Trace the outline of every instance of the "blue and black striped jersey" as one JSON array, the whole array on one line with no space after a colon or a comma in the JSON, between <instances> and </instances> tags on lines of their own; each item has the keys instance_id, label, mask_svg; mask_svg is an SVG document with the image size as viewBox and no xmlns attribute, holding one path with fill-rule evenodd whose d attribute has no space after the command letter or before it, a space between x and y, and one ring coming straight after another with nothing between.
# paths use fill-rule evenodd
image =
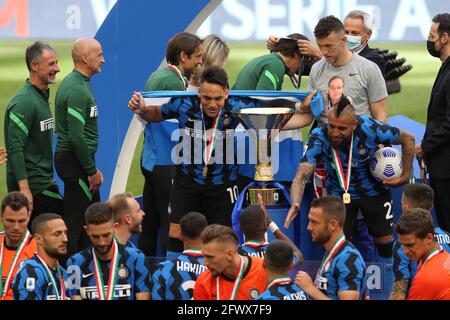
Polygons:
<instances>
[{"instance_id":1,"label":"blue and black striped jersey","mask_svg":"<svg viewBox=\"0 0 450 320\"><path fill-rule=\"evenodd\" d=\"M291 283L275 285L270 287L254 300L307 300L307 296L303 290L295 283L291 282Z\"/></svg>"},{"instance_id":2,"label":"blue and black striped jersey","mask_svg":"<svg viewBox=\"0 0 450 320\"><path fill-rule=\"evenodd\" d=\"M334 300L338 300L338 292L350 290L359 292L359 299L365 299L368 295L366 284L367 278L365 263L360 253L351 242L345 241L331 260L324 267L322 273L317 275L315 283L317 288L321 290L325 295Z\"/></svg>"},{"instance_id":3,"label":"blue and black striped jersey","mask_svg":"<svg viewBox=\"0 0 450 320\"><path fill-rule=\"evenodd\" d=\"M148 280L149 275L148 268L145 263L145 256L141 251L118 244L119 254L118 274L116 284L114 288L113 298L117 300L134 300L136 293L150 292ZM82 299L93 300L98 300L98 296L94 271L94 263L92 253L92 247L89 247L70 257L67 263L67 272L69 276L67 283L71 290L73 295L79 295ZM103 278L105 289L107 288L110 264L110 261L105 261L99 260Z\"/></svg>"},{"instance_id":4,"label":"blue and black striped jersey","mask_svg":"<svg viewBox=\"0 0 450 320\"><path fill-rule=\"evenodd\" d=\"M358 124L354 132L354 138L352 154L352 167L349 190L352 199L357 199L375 196L383 193L389 188L381 182L375 179L370 171L369 163L374 154L379 149L378 144L389 145L394 144L398 139L400 135L400 130L387 124L377 121L367 116L357 116ZM302 161L316 165L317 161L321 160L325 163L325 167L327 171L326 188L329 194L337 196L341 196L344 192L340 186L333 162L332 153L332 146L328 136L327 128L327 124L323 124L312 131L308 138L307 149ZM338 150L344 172L347 172L349 145L346 148Z\"/></svg>"},{"instance_id":5,"label":"blue and black striped jersey","mask_svg":"<svg viewBox=\"0 0 450 320\"><path fill-rule=\"evenodd\" d=\"M41 261L35 256L34 257L24 261L23 262L15 277L12 285L13 291L13 300L57 300L55 289ZM59 295L61 295L61 287L58 272L49 268L55 281ZM64 268L60 267L61 275L65 282L68 276ZM70 299L70 290L65 283L65 291L66 299Z\"/></svg>"},{"instance_id":6,"label":"blue and black striped jersey","mask_svg":"<svg viewBox=\"0 0 450 320\"><path fill-rule=\"evenodd\" d=\"M200 251L201 250L188 250L190 249L182 251L184 252L176 258L162 262L152 275L152 283L151 298L154 300L188 300L192 299L194 286L197 278L207 267L203 265L204 258Z\"/></svg>"},{"instance_id":7,"label":"blue and black striped jersey","mask_svg":"<svg viewBox=\"0 0 450 320\"><path fill-rule=\"evenodd\" d=\"M204 166L203 151L204 143L202 143L204 128L207 132L206 136L208 140L211 136L214 119L202 114L199 104L199 99L196 95L192 97L178 98L172 98L169 102L162 105L161 110L162 116L166 119L177 119L180 127L180 141L179 146L183 148L177 152L182 162L181 167L184 173L192 178L196 183L204 185L219 185L231 182L237 179L238 170L234 132L239 123L236 112L243 108L250 108L259 106L259 101L249 98L232 97L227 100L220 114L217 124L217 132L215 140L215 145L211 158L215 160L213 164L208 164L208 173L206 177L201 176Z\"/></svg>"},{"instance_id":8,"label":"blue and black striped jersey","mask_svg":"<svg viewBox=\"0 0 450 320\"><path fill-rule=\"evenodd\" d=\"M261 243L257 245L256 242L245 242L238 248L238 252L240 255L253 256L264 258L266 250L267 250L268 243L266 242Z\"/></svg>"}]
</instances>

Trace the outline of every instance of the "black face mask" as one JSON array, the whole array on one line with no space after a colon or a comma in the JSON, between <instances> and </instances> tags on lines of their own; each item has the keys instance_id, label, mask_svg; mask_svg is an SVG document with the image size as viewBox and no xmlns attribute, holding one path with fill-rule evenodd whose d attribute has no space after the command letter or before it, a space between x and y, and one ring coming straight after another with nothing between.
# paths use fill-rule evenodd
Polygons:
<instances>
[{"instance_id":1,"label":"black face mask","mask_svg":"<svg viewBox=\"0 0 450 320\"><path fill-rule=\"evenodd\" d=\"M436 49L435 50L435 46L436 42L440 39L440 37L434 42L430 40L427 41L427 49L429 53L431 56L439 58L441 54L441 51Z\"/></svg>"}]
</instances>

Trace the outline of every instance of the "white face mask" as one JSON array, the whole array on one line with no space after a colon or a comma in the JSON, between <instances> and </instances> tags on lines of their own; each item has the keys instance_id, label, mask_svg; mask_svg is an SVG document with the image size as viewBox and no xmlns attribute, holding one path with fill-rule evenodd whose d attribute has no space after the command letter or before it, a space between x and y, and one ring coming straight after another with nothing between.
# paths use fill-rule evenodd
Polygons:
<instances>
[{"instance_id":1,"label":"white face mask","mask_svg":"<svg viewBox=\"0 0 450 320\"><path fill-rule=\"evenodd\" d=\"M364 46L361 42L361 40L362 36L356 36L346 35L346 44L347 48L355 52L356 52L360 51L363 47Z\"/></svg>"}]
</instances>

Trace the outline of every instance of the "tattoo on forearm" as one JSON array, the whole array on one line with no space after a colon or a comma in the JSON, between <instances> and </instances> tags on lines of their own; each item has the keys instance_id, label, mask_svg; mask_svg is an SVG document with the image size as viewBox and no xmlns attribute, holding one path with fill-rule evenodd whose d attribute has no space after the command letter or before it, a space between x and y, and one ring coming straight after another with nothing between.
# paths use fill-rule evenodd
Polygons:
<instances>
[{"instance_id":1,"label":"tattoo on forearm","mask_svg":"<svg viewBox=\"0 0 450 320\"><path fill-rule=\"evenodd\" d=\"M401 130L400 131L400 135L396 142L397 143L402 145L402 163L404 172L410 172L412 169L412 165L414 154L415 140L413 135L405 131Z\"/></svg>"},{"instance_id":2,"label":"tattoo on forearm","mask_svg":"<svg viewBox=\"0 0 450 320\"><path fill-rule=\"evenodd\" d=\"M315 167L313 164L307 163L300 163L295 177L291 187L291 203L300 203L303 197L304 189L314 171Z\"/></svg>"},{"instance_id":3,"label":"tattoo on forearm","mask_svg":"<svg viewBox=\"0 0 450 320\"><path fill-rule=\"evenodd\" d=\"M402 279L393 282L391 297L391 299L396 298L403 297L401 298L406 298L407 287L409 282L407 279Z\"/></svg>"}]
</instances>

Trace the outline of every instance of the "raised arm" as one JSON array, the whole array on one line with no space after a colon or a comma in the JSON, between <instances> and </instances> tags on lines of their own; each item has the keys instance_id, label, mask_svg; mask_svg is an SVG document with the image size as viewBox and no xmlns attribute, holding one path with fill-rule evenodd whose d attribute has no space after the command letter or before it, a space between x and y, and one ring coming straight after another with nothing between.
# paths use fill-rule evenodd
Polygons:
<instances>
[{"instance_id":1,"label":"raised arm","mask_svg":"<svg viewBox=\"0 0 450 320\"><path fill-rule=\"evenodd\" d=\"M159 122L164 120L162 115L160 106L146 106L145 101L140 92L134 92L128 104L128 108L143 119L149 122Z\"/></svg>"}]
</instances>

